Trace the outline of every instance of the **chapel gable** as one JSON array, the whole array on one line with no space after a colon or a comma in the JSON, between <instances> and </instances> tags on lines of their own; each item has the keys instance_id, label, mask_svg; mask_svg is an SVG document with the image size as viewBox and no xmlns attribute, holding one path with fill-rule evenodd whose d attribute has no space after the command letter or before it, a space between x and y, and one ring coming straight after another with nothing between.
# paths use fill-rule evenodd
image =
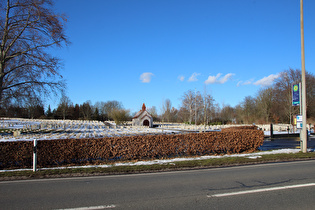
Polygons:
<instances>
[{"instance_id":1,"label":"chapel gable","mask_svg":"<svg viewBox=\"0 0 315 210\"><path fill-rule=\"evenodd\" d=\"M153 127L153 118L152 116L146 109L145 103L143 103L142 108L139 112L136 113L132 120L132 125L135 126L144 126Z\"/></svg>"}]
</instances>

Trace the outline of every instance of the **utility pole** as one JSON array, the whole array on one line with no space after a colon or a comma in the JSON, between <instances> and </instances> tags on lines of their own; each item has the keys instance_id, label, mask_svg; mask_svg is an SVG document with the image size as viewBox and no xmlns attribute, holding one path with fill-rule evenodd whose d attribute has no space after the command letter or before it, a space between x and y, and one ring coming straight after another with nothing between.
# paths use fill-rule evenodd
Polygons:
<instances>
[{"instance_id":1,"label":"utility pole","mask_svg":"<svg viewBox=\"0 0 315 210\"><path fill-rule=\"evenodd\" d=\"M305 69L305 60L304 41L304 31L303 12L303 0L300 0L300 18L301 38L301 60L302 70L301 68L302 74L302 81L301 79L302 87L302 96L301 94L302 102L302 122L301 145L301 151L304 153L308 152L307 151L307 132L306 125L307 127L306 112L306 88Z\"/></svg>"}]
</instances>

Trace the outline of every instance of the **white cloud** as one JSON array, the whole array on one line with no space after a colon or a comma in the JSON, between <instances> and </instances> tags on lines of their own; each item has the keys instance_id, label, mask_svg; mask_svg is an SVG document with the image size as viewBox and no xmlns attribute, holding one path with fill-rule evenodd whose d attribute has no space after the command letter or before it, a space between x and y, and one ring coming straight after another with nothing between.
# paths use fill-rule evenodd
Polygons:
<instances>
[{"instance_id":1,"label":"white cloud","mask_svg":"<svg viewBox=\"0 0 315 210\"><path fill-rule=\"evenodd\" d=\"M246 82L240 81L237 83L237 87L245 85L249 85L253 83L254 79L249 79L251 80L244 81Z\"/></svg>"},{"instance_id":2,"label":"white cloud","mask_svg":"<svg viewBox=\"0 0 315 210\"><path fill-rule=\"evenodd\" d=\"M227 82L234 74L230 73L227 74L222 78L219 80L219 83L222 84Z\"/></svg>"},{"instance_id":3,"label":"white cloud","mask_svg":"<svg viewBox=\"0 0 315 210\"><path fill-rule=\"evenodd\" d=\"M198 76L201 74L199 73L194 72L188 80L190 82L198 81L197 76Z\"/></svg>"},{"instance_id":4,"label":"white cloud","mask_svg":"<svg viewBox=\"0 0 315 210\"><path fill-rule=\"evenodd\" d=\"M218 80L217 79L223 74L219 73L215 76L209 76L207 80L206 79L205 84L212 84L217 83Z\"/></svg>"},{"instance_id":5,"label":"white cloud","mask_svg":"<svg viewBox=\"0 0 315 210\"><path fill-rule=\"evenodd\" d=\"M184 76L180 75L178 78L179 80L183 82L185 78Z\"/></svg>"},{"instance_id":6,"label":"white cloud","mask_svg":"<svg viewBox=\"0 0 315 210\"><path fill-rule=\"evenodd\" d=\"M150 72L146 72L140 75L140 79L142 82L143 83L150 83L151 81L152 76L154 76L154 74Z\"/></svg>"},{"instance_id":7,"label":"white cloud","mask_svg":"<svg viewBox=\"0 0 315 210\"><path fill-rule=\"evenodd\" d=\"M222 78L221 75L223 74L219 73L215 76L209 76L207 80L206 79L205 84L223 84L227 82L233 75L234 75L236 74L230 73L229 73L225 75Z\"/></svg>"},{"instance_id":8,"label":"white cloud","mask_svg":"<svg viewBox=\"0 0 315 210\"><path fill-rule=\"evenodd\" d=\"M257 85L264 86L268 86L272 85L272 84L276 78L277 79L280 75L279 74L273 75L275 74L272 74L259 80L252 84Z\"/></svg>"},{"instance_id":9,"label":"white cloud","mask_svg":"<svg viewBox=\"0 0 315 210\"><path fill-rule=\"evenodd\" d=\"M237 87L241 86L243 83L243 81L239 81L237 84Z\"/></svg>"},{"instance_id":10,"label":"white cloud","mask_svg":"<svg viewBox=\"0 0 315 210\"><path fill-rule=\"evenodd\" d=\"M253 79L249 80L248 80L243 83L243 85L248 85L253 83Z\"/></svg>"}]
</instances>

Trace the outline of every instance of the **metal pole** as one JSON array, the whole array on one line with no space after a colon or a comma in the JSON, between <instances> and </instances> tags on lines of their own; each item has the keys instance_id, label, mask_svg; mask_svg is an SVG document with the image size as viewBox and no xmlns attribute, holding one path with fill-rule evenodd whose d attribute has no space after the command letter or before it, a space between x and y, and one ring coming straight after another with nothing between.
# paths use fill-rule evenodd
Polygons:
<instances>
[{"instance_id":1,"label":"metal pole","mask_svg":"<svg viewBox=\"0 0 315 210\"><path fill-rule=\"evenodd\" d=\"M299 115L302 115L302 93L301 88L302 90L302 85L300 81L299 84L299 104L300 102L299 107L300 110ZM302 135L302 131L300 128L300 136L299 134L300 138L300 148L302 152L303 150L303 143L302 138L303 140Z\"/></svg>"},{"instance_id":2,"label":"metal pole","mask_svg":"<svg viewBox=\"0 0 315 210\"><path fill-rule=\"evenodd\" d=\"M307 133L306 122L307 124L306 115L306 89L305 70L305 60L304 41L304 31L303 12L303 0L300 0L300 16L301 36L301 58L302 70L301 68L302 74L302 96L301 94L302 100L302 132L301 137L302 145L301 149L303 153L306 153L307 151Z\"/></svg>"},{"instance_id":3,"label":"metal pole","mask_svg":"<svg viewBox=\"0 0 315 210\"><path fill-rule=\"evenodd\" d=\"M197 132L197 121L196 123L197 117L197 103L196 105L197 101L196 88L195 89L195 129Z\"/></svg>"},{"instance_id":4,"label":"metal pole","mask_svg":"<svg viewBox=\"0 0 315 210\"><path fill-rule=\"evenodd\" d=\"M33 155L33 172L36 172L37 168L37 139L34 139Z\"/></svg>"}]
</instances>

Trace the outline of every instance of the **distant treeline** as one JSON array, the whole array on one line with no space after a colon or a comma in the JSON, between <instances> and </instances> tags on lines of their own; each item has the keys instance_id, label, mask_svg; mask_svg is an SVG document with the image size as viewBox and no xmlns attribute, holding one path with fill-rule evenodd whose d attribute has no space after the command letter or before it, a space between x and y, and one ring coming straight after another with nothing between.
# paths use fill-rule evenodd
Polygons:
<instances>
[{"instance_id":1,"label":"distant treeline","mask_svg":"<svg viewBox=\"0 0 315 210\"><path fill-rule=\"evenodd\" d=\"M183 94L181 106L177 108L173 107L171 101L167 98L162 104L159 115L155 106L148 109L155 121L170 122L175 122L193 124L215 124L242 123L246 124L257 123L293 123L293 116L299 114L299 106L292 106L292 85L301 82L301 71L290 69L280 73L278 77L271 86L260 89L255 96L248 96L244 98L242 102L234 107L227 105L220 105L216 103L213 97L205 91L201 93L198 91L189 90ZM88 100L82 104L73 104L67 96L62 96L58 106L56 109L51 110L50 105L46 111L40 102L29 103L22 106L15 104L8 104L0 110L1 117L13 117L32 118L55 119L90 120L101 120L99 121L114 120L118 123L131 120L135 113L131 113L123 107L122 103L117 101L97 102L93 104ZM315 123L315 76L306 72L307 100L307 115L309 123Z\"/></svg>"},{"instance_id":2,"label":"distant treeline","mask_svg":"<svg viewBox=\"0 0 315 210\"><path fill-rule=\"evenodd\" d=\"M14 104L8 106L8 107L1 109L1 117L17 117L21 118L42 119L59 119L82 120L98 120L102 121L109 120L113 120L112 114L114 110L122 110L123 108L121 103L117 101L99 102L93 105L90 101L87 101L82 104L76 104L74 106L67 96L63 96L57 108L52 110L49 105L46 111L43 104L30 104L26 106L21 106Z\"/></svg>"}]
</instances>

